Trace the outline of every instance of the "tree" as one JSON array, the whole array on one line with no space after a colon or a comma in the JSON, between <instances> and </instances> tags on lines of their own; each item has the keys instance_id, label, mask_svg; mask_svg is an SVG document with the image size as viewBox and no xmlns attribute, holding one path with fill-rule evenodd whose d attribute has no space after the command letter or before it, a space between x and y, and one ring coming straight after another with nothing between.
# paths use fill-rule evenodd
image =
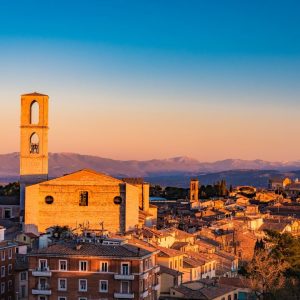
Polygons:
<instances>
[{"instance_id":1,"label":"tree","mask_svg":"<svg viewBox=\"0 0 300 300\"><path fill-rule=\"evenodd\" d=\"M267 235L265 239L271 245L271 250L272 254L279 259L283 259L289 263L289 267L287 270L287 276L297 277L300 281L300 237L294 237L289 233L285 233L281 234L275 231L265 230Z\"/></svg>"},{"instance_id":2,"label":"tree","mask_svg":"<svg viewBox=\"0 0 300 300\"><path fill-rule=\"evenodd\" d=\"M283 260L279 259L275 257L266 250L257 250L252 261L250 262L246 268L251 287L255 293L258 299L277 299L277 293L286 285L285 272L288 267L288 263Z\"/></svg>"},{"instance_id":3,"label":"tree","mask_svg":"<svg viewBox=\"0 0 300 300\"><path fill-rule=\"evenodd\" d=\"M288 233L281 234L275 231L265 230L266 236L264 240L257 240L255 247L254 258L246 267L246 275L250 280L253 289L256 293L259 299L293 299L300 300L300 241L299 237L294 237Z\"/></svg>"},{"instance_id":4,"label":"tree","mask_svg":"<svg viewBox=\"0 0 300 300\"><path fill-rule=\"evenodd\" d=\"M14 183L10 183L5 186L0 186L0 196L15 196L19 197L20 193L20 184L17 182L12 182Z\"/></svg>"},{"instance_id":5,"label":"tree","mask_svg":"<svg viewBox=\"0 0 300 300\"><path fill-rule=\"evenodd\" d=\"M226 181L223 179L222 178L220 185L220 196L224 197L225 196L228 194L227 186L226 185Z\"/></svg>"}]
</instances>

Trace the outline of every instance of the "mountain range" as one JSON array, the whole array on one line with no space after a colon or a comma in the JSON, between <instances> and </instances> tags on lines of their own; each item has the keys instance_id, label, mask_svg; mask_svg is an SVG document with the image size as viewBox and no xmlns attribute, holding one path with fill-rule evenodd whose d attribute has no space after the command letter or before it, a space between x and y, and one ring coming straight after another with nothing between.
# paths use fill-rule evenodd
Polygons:
<instances>
[{"instance_id":1,"label":"mountain range","mask_svg":"<svg viewBox=\"0 0 300 300\"><path fill-rule=\"evenodd\" d=\"M285 174L293 177L298 176L297 170L300 170L300 161L286 162L272 162L261 160L251 160L229 159L213 162L201 162L195 159L183 156L165 159L155 159L142 161L134 160L117 160L95 156L72 153L49 153L49 177L56 177L85 168L91 169L117 177L143 177L151 182L165 185L186 186L190 177L194 176L198 177L204 184L211 183L222 178L229 178L229 182L235 185L240 183L242 178L249 180L248 184L261 185L267 184L269 177ZM19 153L0 154L0 182L6 182L18 179L19 169ZM256 180L261 177L264 180Z\"/></svg>"}]
</instances>

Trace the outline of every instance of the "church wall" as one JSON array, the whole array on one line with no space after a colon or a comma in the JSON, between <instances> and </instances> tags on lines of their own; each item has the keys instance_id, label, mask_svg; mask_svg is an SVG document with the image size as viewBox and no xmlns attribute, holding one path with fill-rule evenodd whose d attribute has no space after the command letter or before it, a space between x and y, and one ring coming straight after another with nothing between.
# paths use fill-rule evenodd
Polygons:
<instances>
[{"instance_id":1,"label":"church wall","mask_svg":"<svg viewBox=\"0 0 300 300\"><path fill-rule=\"evenodd\" d=\"M32 229L28 229L32 227L32 228L37 227L38 223L38 215L39 217L38 205L40 196L39 193L39 186L38 184L26 187L25 194L26 201L25 202L25 231L32 231L30 232L37 231Z\"/></svg>"},{"instance_id":2,"label":"church wall","mask_svg":"<svg viewBox=\"0 0 300 300\"><path fill-rule=\"evenodd\" d=\"M80 224L83 224L91 229L100 229L100 222L104 222L104 229L115 232L120 231L120 205L114 204L114 197L120 196L120 189L119 185L111 186L88 186L82 185L68 186L41 186L39 204L39 230L43 231L47 228L54 225L68 225L73 229L78 228ZM80 192L85 191L89 192L88 202L88 206L79 206ZM53 204L46 204L44 198L49 195L53 196L54 200Z\"/></svg>"},{"instance_id":3,"label":"church wall","mask_svg":"<svg viewBox=\"0 0 300 300\"><path fill-rule=\"evenodd\" d=\"M126 185L126 202L125 215L126 225L125 230L127 230L134 229L137 224L138 224L139 216L139 208L138 210L139 204L139 198L138 193L139 191L137 187L127 184Z\"/></svg>"}]
</instances>

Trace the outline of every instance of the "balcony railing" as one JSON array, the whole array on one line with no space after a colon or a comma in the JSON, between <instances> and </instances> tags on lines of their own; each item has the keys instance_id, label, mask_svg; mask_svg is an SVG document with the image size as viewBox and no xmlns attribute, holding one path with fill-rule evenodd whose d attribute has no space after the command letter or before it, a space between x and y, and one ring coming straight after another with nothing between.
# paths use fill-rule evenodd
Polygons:
<instances>
[{"instance_id":1,"label":"balcony railing","mask_svg":"<svg viewBox=\"0 0 300 300\"><path fill-rule=\"evenodd\" d=\"M134 299L134 293L114 293L114 298L119 299Z\"/></svg>"},{"instance_id":2,"label":"balcony railing","mask_svg":"<svg viewBox=\"0 0 300 300\"><path fill-rule=\"evenodd\" d=\"M51 295L52 293L50 286L51 285L45 284L39 284L33 289L32 290L32 294L35 295Z\"/></svg>"},{"instance_id":3,"label":"balcony railing","mask_svg":"<svg viewBox=\"0 0 300 300\"><path fill-rule=\"evenodd\" d=\"M114 279L119 280L134 280L134 275L132 274L115 274L114 277Z\"/></svg>"},{"instance_id":4,"label":"balcony railing","mask_svg":"<svg viewBox=\"0 0 300 300\"><path fill-rule=\"evenodd\" d=\"M149 273L147 272L145 273L144 273L140 275L140 279L145 280L143 279L148 279L149 275Z\"/></svg>"},{"instance_id":5,"label":"balcony railing","mask_svg":"<svg viewBox=\"0 0 300 300\"><path fill-rule=\"evenodd\" d=\"M154 267L154 272L157 273L160 271L160 266L158 265Z\"/></svg>"},{"instance_id":6,"label":"balcony railing","mask_svg":"<svg viewBox=\"0 0 300 300\"><path fill-rule=\"evenodd\" d=\"M149 294L148 290L145 291L141 293L141 298L146 298Z\"/></svg>"},{"instance_id":7,"label":"balcony railing","mask_svg":"<svg viewBox=\"0 0 300 300\"><path fill-rule=\"evenodd\" d=\"M49 267L45 267L41 268L38 268L32 271L32 275L35 276L49 277L52 276L52 272L50 271Z\"/></svg>"}]
</instances>

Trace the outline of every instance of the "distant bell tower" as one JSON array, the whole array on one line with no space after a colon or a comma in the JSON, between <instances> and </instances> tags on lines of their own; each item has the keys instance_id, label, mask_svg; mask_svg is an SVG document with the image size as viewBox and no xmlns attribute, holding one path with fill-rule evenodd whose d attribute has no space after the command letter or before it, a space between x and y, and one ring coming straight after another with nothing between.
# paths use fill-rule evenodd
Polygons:
<instances>
[{"instance_id":1,"label":"distant bell tower","mask_svg":"<svg viewBox=\"0 0 300 300\"><path fill-rule=\"evenodd\" d=\"M20 206L21 210L24 210L25 204L25 187L34 184L48 180L48 104L49 96L34 92L30 94L25 94L21 96L21 115L20 138L20 183L21 187L20 200Z\"/></svg>"},{"instance_id":2,"label":"distant bell tower","mask_svg":"<svg viewBox=\"0 0 300 300\"><path fill-rule=\"evenodd\" d=\"M198 179L191 179L190 184L190 202L198 202L199 198L198 195L199 183Z\"/></svg>"}]
</instances>

